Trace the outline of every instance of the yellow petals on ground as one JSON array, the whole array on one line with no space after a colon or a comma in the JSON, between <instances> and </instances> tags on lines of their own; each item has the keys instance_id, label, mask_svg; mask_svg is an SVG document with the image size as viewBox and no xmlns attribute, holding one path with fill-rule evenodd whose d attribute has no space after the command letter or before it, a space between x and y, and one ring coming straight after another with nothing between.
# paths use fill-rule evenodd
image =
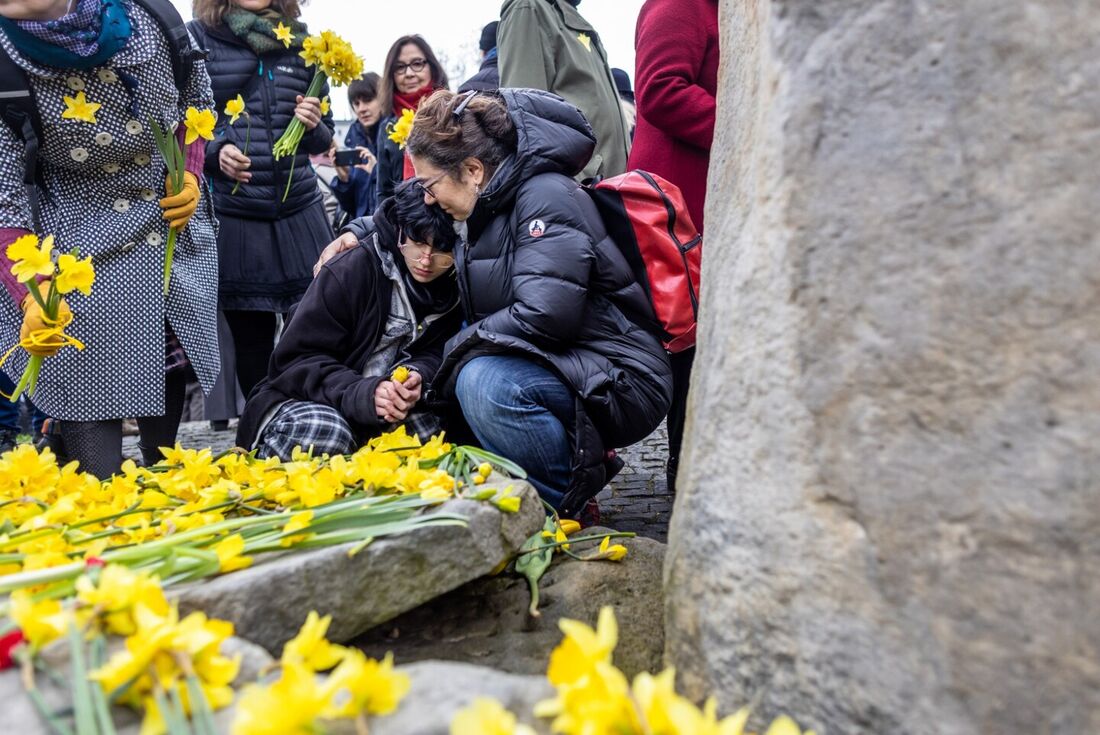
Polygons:
<instances>
[{"instance_id":1,"label":"yellow petals on ground","mask_svg":"<svg viewBox=\"0 0 1100 735\"><path fill-rule=\"evenodd\" d=\"M184 143L189 145L200 137L206 140L213 140L213 134L216 118L214 112L208 109L198 110L193 107L189 107L186 112L184 123L186 131Z\"/></svg>"},{"instance_id":2,"label":"yellow petals on ground","mask_svg":"<svg viewBox=\"0 0 1100 735\"><path fill-rule=\"evenodd\" d=\"M103 106L99 103L91 102L86 99L85 92L81 91L74 97L64 96L63 98L66 108L60 116L64 119L71 119L93 124L97 123L96 115L94 114Z\"/></svg>"},{"instance_id":3,"label":"yellow petals on ground","mask_svg":"<svg viewBox=\"0 0 1100 735\"><path fill-rule=\"evenodd\" d=\"M290 47L294 39L291 28L286 26L281 20L278 25L273 30L275 36L279 41L283 42L286 48Z\"/></svg>"},{"instance_id":4,"label":"yellow petals on ground","mask_svg":"<svg viewBox=\"0 0 1100 735\"><path fill-rule=\"evenodd\" d=\"M168 614L169 606L158 581L148 572L135 572L121 565L113 564L104 567L94 574L86 574L77 579L75 584L78 603L104 616L107 630L118 635L133 635L137 628L134 616L134 608L139 605L156 615L164 616Z\"/></svg>"},{"instance_id":5,"label":"yellow petals on ground","mask_svg":"<svg viewBox=\"0 0 1100 735\"><path fill-rule=\"evenodd\" d=\"M595 559L607 559L613 561L619 561L627 555L628 551L627 547L621 544L610 544L610 537L605 537L601 542Z\"/></svg>"},{"instance_id":6,"label":"yellow petals on ground","mask_svg":"<svg viewBox=\"0 0 1100 735\"><path fill-rule=\"evenodd\" d=\"M381 661L367 658L359 649L348 649L345 658L330 675L327 684L332 694L332 701L325 711L323 716L354 718L361 714L384 715L392 713L407 693L411 685L409 677L405 674L394 671L392 652Z\"/></svg>"},{"instance_id":7,"label":"yellow petals on ground","mask_svg":"<svg viewBox=\"0 0 1100 735\"><path fill-rule=\"evenodd\" d=\"M452 720L450 726L450 735L534 735L534 730L525 724L517 724L515 715L505 709L501 703L494 699L482 697L478 697L468 706L458 711Z\"/></svg>"},{"instance_id":8,"label":"yellow petals on ground","mask_svg":"<svg viewBox=\"0 0 1100 735\"><path fill-rule=\"evenodd\" d=\"M245 111L245 102L242 95L238 94L235 98L228 101L224 110L225 114L230 116L230 124L234 124Z\"/></svg>"},{"instance_id":9,"label":"yellow petals on ground","mask_svg":"<svg viewBox=\"0 0 1100 735\"><path fill-rule=\"evenodd\" d=\"M314 735L317 731L315 723L330 702L330 692L316 677L313 670L300 664L283 664L279 680L268 686L253 684L246 686L239 697L231 730L232 735Z\"/></svg>"},{"instance_id":10,"label":"yellow petals on ground","mask_svg":"<svg viewBox=\"0 0 1100 735\"><path fill-rule=\"evenodd\" d=\"M578 521L570 519L559 519L559 527L566 536L570 536L581 530L581 525Z\"/></svg>"},{"instance_id":11,"label":"yellow petals on ground","mask_svg":"<svg viewBox=\"0 0 1100 735\"><path fill-rule=\"evenodd\" d=\"M55 280L58 292L62 294L67 294L78 289L83 295L89 295L95 280L95 273L91 256L81 259L69 253L59 255L57 266L58 271Z\"/></svg>"},{"instance_id":12,"label":"yellow petals on ground","mask_svg":"<svg viewBox=\"0 0 1100 735\"><path fill-rule=\"evenodd\" d=\"M220 572L226 573L249 567L253 561L251 557L243 555L245 545L244 538L239 534L234 534L215 544L211 548L218 556Z\"/></svg>"},{"instance_id":13,"label":"yellow petals on ground","mask_svg":"<svg viewBox=\"0 0 1100 735\"><path fill-rule=\"evenodd\" d=\"M295 664L304 666L314 671L323 671L336 666L344 657L347 651L344 647L328 642L325 637L331 621L331 616L320 617L316 611L310 611L297 636L284 645L281 661L284 665Z\"/></svg>"},{"instance_id":14,"label":"yellow petals on ground","mask_svg":"<svg viewBox=\"0 0 1100 735\"><path fill-rule=\"evenodd\" d=\"M14 623L22 630L24 637L35 651L63 635L74 618L63 610L60 601L56 600L33 601L30 593L20 589L11 595L8 613Z\"/></svg>"}]
</instances>

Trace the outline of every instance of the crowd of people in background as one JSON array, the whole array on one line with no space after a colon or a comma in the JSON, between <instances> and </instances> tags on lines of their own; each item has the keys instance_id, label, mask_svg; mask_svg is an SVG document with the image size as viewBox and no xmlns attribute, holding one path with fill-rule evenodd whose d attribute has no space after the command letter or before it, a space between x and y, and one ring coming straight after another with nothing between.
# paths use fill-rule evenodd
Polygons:
<instances>
[{"instance_id":1,"label":"crowd of people in background","mask_svg":"<svg viewBox=\"0 0 1100 735\"><path fill-rule=\"evenodd\" d=\"M50 356L35 397L35 433L48 416L58 428L42 439L100 477L120 469L122 419L136 417L143 460L152 464L177 433L185 384L197 380L207 394L207 416L219 429L240 413L236 443L263 456L289 457L296 446L343 454L398 424L426 439L439 431L509 457L525 468L544 500L571 515L595 515L593 498L622 465L615 450L645 438L668 416L670 490L674 489L694 350L669 356L657 335L627 316L649 309L646 295L611 239L582 184L642 168L680 187L695 226L702 232L718 67L717 0L646 0L637 21L635 75L612 68L599 33L582 17L578 0L508 0L479 36L480 69L455 90L430 43L415 33L394 40L379 67L346 87L353 120L338 142L326 89L307 95L312 73L299 54L307 32L297 0L196 0L187 31L195 49L187 78L177 84L164 0L15 0L0 6L0 50L26 77L41 118L38 179L25 186L26 142L10 124L0 125L0 272L9 297L0 304L0 341L11 346L36 316L2 251L24 233L55 234L60 247L93 255L98 274L94 295L69 298L88 347ZM178 122L189 105L221 110L240 94L246 104L247 126L220 115L212 139L186 145L187 183L181 192L168 191L144 118ZM181 200L188 211L167 297L159 292L166 219L180 216ZM276 160L271 145L295 118L306 128L297 155ZM88 123L62 115L78 90L101 106ZM17 406L0 399L0 444L15 441ZM392 134L404 115L415 115L407 140ZM23 368L18 355L2 368L10 375Z\"/></svg>"}]
</instances>

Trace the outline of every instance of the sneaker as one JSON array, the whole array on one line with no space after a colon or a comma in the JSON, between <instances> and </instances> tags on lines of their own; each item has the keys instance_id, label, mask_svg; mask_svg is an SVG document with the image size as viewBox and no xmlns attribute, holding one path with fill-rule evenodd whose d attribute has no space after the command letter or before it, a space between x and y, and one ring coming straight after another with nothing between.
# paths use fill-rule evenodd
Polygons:
<instances>
[{"instance_id":1,"label":"sneaker","mask_svg":"<svg viewBox=\"0 0 1100 735\"><path fill-rule=\"evenodd\" d=\"M50 448L57 460L59 466L66 464L68 460L60 430L60 423L55 419L51 418L47 418L43 424L42 431L35 440L35 446L40 453L46 448Z\"/></svg>"}]
</instances>

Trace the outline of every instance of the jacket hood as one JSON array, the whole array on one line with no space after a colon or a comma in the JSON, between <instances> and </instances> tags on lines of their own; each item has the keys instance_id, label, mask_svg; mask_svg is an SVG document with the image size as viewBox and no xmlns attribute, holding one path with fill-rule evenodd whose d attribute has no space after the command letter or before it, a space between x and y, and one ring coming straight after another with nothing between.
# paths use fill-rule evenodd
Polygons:
<instances>
[{"instance_id":1,"label":"jacket hood","mask_svg":"<svg viewBox=\"0 0 1100 735\"><path fill-rule=\"evenodd\" d=\"M534 176L544 173L559 173L572 178L583 169L595 150L596 138L591 126L578 108L556 95L539 90L506 88L499 91L517 131L517 151L504 160L481 195L480 201L491 210L499 210L512 200L520 184Z\"/></svg>"}]
</instances>

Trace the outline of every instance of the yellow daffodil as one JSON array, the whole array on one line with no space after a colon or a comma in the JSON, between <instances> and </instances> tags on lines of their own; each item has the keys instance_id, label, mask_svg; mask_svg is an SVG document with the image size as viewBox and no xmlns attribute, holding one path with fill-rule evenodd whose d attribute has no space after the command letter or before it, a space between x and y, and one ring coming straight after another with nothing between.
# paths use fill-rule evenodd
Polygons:
<instances>
[{"instance_id":1,"label":"yellow daffodil","mask_svg":"<svg viewBox=\"0 0 1100 735\"><path fill-rule=\"evenodd\" d=\"M618 628L613 609L609 606L605 606L600 610L596 631L581 621L563 618L559 622L559 627L565 636L562 642L551 654L547 674L550 683L555 686L571 684L591 672L597 663L609 663L617 643Z\"/></svg>"},{"instance_id":2,"label":"yellow daffodil","mask_svg":"<svg viewBox=\"0 0 1100 735\"><path fill-rule=\"evenodd\" d=\"M536 705L535 714L541 718L553 718L551 728L553 732L568 735L585 735L589 733L621 733L640 734L648 731L643 728L625 676L609 662L599 660L586 673L573 683L559 687L555 699L540 702Z\"/></svg>"},{"instance_id":3,"label":"yellow daffodil","mask_svg":"<svg viewBox=\"0 0 1100 735\"><path fill-rule=\"evenodd\" d=\"M330 110L330 101L328 96L326 96L320 100L320 110L322 115L328 115Z\"/></svg>"},{"instance_id":4,"label":"yellow daffodil","mask_svg":"<svg viewBox=\"0 0 1100 735\"><path fill-rule=\"evenodd\" d=\"M348 651L344 647L331 643L324 638L331 621L331 616L320 617L316 611L310 611L298 634L284 645L281 661L284 665L294 663L305 666L314 671L327 670L338 664Z\"/></svg>"},{"instance_id":5,"label":"yellow daffodil","mask_svg":"<svg viewBox=\"0 0 1100 735\"><path fill-rule=\"evenodd\" d=\"M411 687L408 675L393 671L393 654L388 654L381 662L367 658L359 649L348 649L343 660L329 677L328 687L334 697L324 713L324 717L335 718L341 717L354 718L361 714L386 715L393 712Z\"/></svg>"},{"instance_id":6,"label":"yellow daffodil","mask_svg":"<svg viewBox=\"0 0 1100 735\"><path fill-rule=\"evenodd\" d=\"M495 506L503 512L514 513L518 512L522 501L522 497L513 494L513 486L509 485L504 489L503 493L492 501Z\"/></svg>"},{"instance_id":7,"label":"yellow daffodil","mask_svg":"<svg viewBox=\"0 0 1100 735\"><path fill-rule=\"evenodd\" d=\"M164 616L168 614L169 606L159 583L146 572L135 572L119 564L109 564L100 570L95 581L87 573L76 580L77 601L102 615L110 632L126 636L134 634L136 625L133 615L134 606L140 604L156 615Z\"/></svg>"},{"instance_id":8,"label":"yellow daffodil","mask_svg":"<svg viewBox=\"0 0 1100 735\"><path fill-rule=\"evenodd\" d=\"M57 266L57 276L55 280L58 292L62 294L67 294L78 289L83 295L89 295L95 280L95 273L91 256L80 259L67 252L59 256Z\"/></svg>"},{"instance_id":9,"label":"yellow daffodil","mask_svg":"<svg viewBox=\"0 0 1100 735\"><path fill-rule=\"evenodd\" d=\"M477 470L479 474L486 478L491 474L493 470L492 465L488 462L483 462L478 466Z\"/></svg>"},{"instance_id":10,"label":"yellow daffodil","mask_svg":"<svg viewBox=\"0 0 1100 735\"><path fill-rule=\"evenodd\" d=\"M362 58L355 54L351 46L336 34L327 30L315 36L309 36L303 40L303 49L300 54L307 64L318 67L323 74L337 84L343 86L362 76L364 63Z\"/></svg>"},{"instance_id":11,"label":"yellow daffodil","mask_svg":"<svg viewBox=\"0 0 1100 735\"><path fill-rule=\"evenodd\" d=\"M286 48L290 47L294 39L291 28L287 26L281 21L274 29L274 35L278 40L283 42Z\"/></svg>"},{"instance_id":12,"label":"yellow daffodil","mask_svg":"<svg viewBox=\"0 0 1100 735\"><path fill-rule=\"evenodd\" d=\"M411 131L415 115L415 112L411 109L404 109L399 119L387 126L387 136L390 141L397 143L400 149L404 149L407 140Z\"/></svg>"},{"instance_id":13,"label":"yellow daffodil","mask_svg":"<svg viewBox=\"0 0 1100 735\"><path fill-rule=\"evenodd\" d=\"M212 550L217 554L219 561L219 568L222 573L226 573L249 567L252 563L252 557L242 555L245 547L244 538L239 534L234 534L213 545Z\"/></svg>"},{"instance_id":14,"label":"yellow daffodil","mask_svg":"<svg viewBox=\"0 0 1100 735\"><path fill-rule=\"evenodd\" d=\"M390 377L391 381L402 384L409 378L410 372L408 368L404 366L398 366L393 371Z\"/></svg>"},{"instance_id":15,"label":"yellow daffodil","mask_svg":"<svg viewBox=\"0 0 1100 735\"><path fill-rule=\"evenodd\" d=\"M72 119L93 124L97 123L95 112L103 106L99 103L90 102L86 99L85 92L81 91L74 97L64 96L63 100L66 107L61 116L64 119Z\"/></svg>"},{"instance_id":16,"label":"yellow daffodil","mask_svg":"<svg viewBox=\"0 0 1100 735\"><path fill-rule=\"evenodd\" d=\"M560 544L556 549L556 551L566 551L570 550L571 544L567 543L561 543L566 541L567 537L559 525L552 534L549 530L542 532L542 536L546 541Z\"/></svg>"},{"instance_id":17,"label":"yellow daffodil","mask_svg":"<svg viewBox=\"0 0 1100 735\"><path fill-rule=\"evenodd\" d=\"M814 730L807 730L803 732L795 721L786 715L781 715L773 721L765 732L765 735L815 735Z\"/></svg>"},{"instance_id":18,"label":"yellow daffodil","mask_svg":"<svg viewBox=\"0 0 1100 735\"><path fill-rule=\"evenodd\" d=\"M534 735L534 730L525 724L517 724L515 715L505 709L501 703L494 699L482 697L478 697L468 706L458 711L450 722L450 735Z\"/></svg>"},{"instance_id":19,"label":"yellow daffodil","mask_svg":"<svg viewBox=\"0 0 1100 735\"><path fill-rule=\"evenodd\" d=\"M611 544L611 537L605 537L600 544L598 552L594 558L597 559L605 559L613 561L620 561L627 555L628 551L627 547L621 544Z\"/></svg>"},{"instance_id":20,"label":"yellow daffodil","mask_svg":"<svg viewBox=\"0 0 1100 735\"><path fill-rule=\"evenodd\" d=\"M52 235L43 238L40 245L36 235L29 234L17 238L6 250L7 257L13 262L11 272L19 281L24 283L33 279L37 276L48 276L54 274L54 265L51 259L51 254L54 240Z\"/></svg>"},{"instance_id":21,"label":"yellow daffodil","mask_svg":"<svg viewBox=\"0 0 1100 735\"><path fill-rule=\"evenodd\" d=\"M242 95L238 94L235 98L228 101L224 110L225 114L230 116L230 124L235 124L241 114L245 112L245 102Z\"/></svg>"},{"instance_id":22,"label":"yellow daffodil","mask_svg":"<svg viewBox=\"0 0 1100 735\"><path fill-rule=\"evenodd\" d=\"M571 519L559 519L559 527L566 536L570 536L581 530L581 525L578 521Z\"/></svg>"},{"instance_id":23,"label":"yellow daffodil","mask_svg":"<svg viewBox=\"0 0 1100 735\"><path fill-rule=\"evenodd\" d=\"M313 670L299 663L283 663L279 680L270 685L251 684L245 687L240 696L236 708L236 713L231 729L231 735L312 735L317 732L315 725L323 710L329 705L330 695L329 688L317 681Z\"/></svg>"},{"instance_id":24,"label":"yellow daffodil","mask_svg":"<svg viewBox=\"0 0 1100 735\"><path fill-rule=\"evenodd\" d=\"M11 595L10 600L9 615L14 623L22 630L24 637L33 650L37 650L65 634L73 619L70 613L65 612L59 600L46 600L34 602L29 592L20 589Z\"/></svg>"},{"instance_id":25,"label":"yellow daffodil","mask_svg":"<svg viewBox=\"0 0 1100 735\"><path fill-rule=\"evenodd\" d=\"M206 140L213 140L213 132L216 121L215 113L208 109L199 110L193 107L189 107L186 112L184 123L186 131L184 143L189 145L200 137Z\"/></svg>"}]
</instances>

